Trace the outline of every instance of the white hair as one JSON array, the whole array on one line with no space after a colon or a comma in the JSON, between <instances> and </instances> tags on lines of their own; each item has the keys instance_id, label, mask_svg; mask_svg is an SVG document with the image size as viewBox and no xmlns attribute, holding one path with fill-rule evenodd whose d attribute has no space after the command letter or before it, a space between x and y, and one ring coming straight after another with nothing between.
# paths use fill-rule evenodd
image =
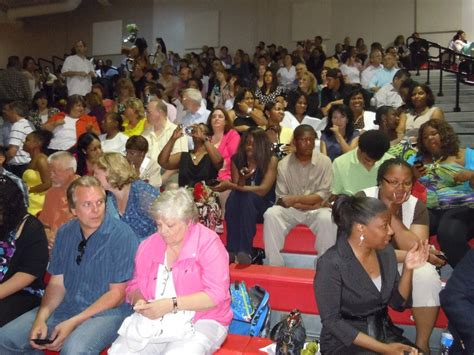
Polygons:
<instances>
[{"instance_id":1,"label":"white hair","mask_svg":"<svg viewBox=\"0 0 474 355\"><path fill-rule=\"evenodd\" d=\"M190 191L184 188L179 188L174 190L167 190L158 196L151 206L150 213L155 219L159 217L167 218L177 218L187 223L190 221L197 222L198 218L198 213L196 205Z\"/></svg>"},{"instance_id":2,"label":"white hair","mask_svg":"<svg viewBox=\"0 0 474 355\"><path fill-rule=\"evenodd\" d=\"M202 95L200 91L194 88L189 88L185 90L184 89L183 96L185 96L189 99L196 102L196 103L201 104L202 99Z\"/></svg>"},{"instance_id":3,"label":"white hair","mask_svg":"<svg viewBox=\"0 0 474 355\"><path fill-rule=\"evenodd\" d=\"M66 151L59 151L50 155L47 159L48 163L53 163L51 162L56 161L60 162L61 166L65 169L71 168L74 172L75 173L77 169L77 162L73 155L70 152Z\"/></svg>"}]
</instances>

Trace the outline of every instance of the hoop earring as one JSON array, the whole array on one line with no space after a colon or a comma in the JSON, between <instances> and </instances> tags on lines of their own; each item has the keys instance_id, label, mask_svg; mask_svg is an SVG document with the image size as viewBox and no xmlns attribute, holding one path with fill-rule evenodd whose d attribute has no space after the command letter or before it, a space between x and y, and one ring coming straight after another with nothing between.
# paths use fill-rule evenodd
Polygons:
<instances>
[{"instance_id":1,"label":"hoop earring","mask_svg":"<svg viewBox=\"0 0 474 355\"><path fill-rule=\"evenodd\" d=\"M364 240L365 239L363 234L361 234L359 238L360 240L360 241L358 245L361 246Z\"/></svg>"}]
</instances>

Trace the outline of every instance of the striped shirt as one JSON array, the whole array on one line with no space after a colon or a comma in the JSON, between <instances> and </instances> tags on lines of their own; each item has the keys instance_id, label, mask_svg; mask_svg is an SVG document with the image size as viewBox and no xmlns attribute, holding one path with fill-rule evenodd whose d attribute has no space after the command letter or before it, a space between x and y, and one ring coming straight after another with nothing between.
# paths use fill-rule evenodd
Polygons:
<instances>
[{"instance_id":1,"label":"striped shirt","mask_svg":"<svg viewBox=\"0 0 474 355\"><path fill-rule=\"evenodd\" d=\"M21 165L29 163L31 159L30 154L23 150L23 146L25 141L28 134L34 131L34 127L32 123L24 118L22 118L16 122L12 125L9 137L9 145L18 147L16 154L12 159L8 161L8 164L13 165Z\"/></svg>"}]
</instances>

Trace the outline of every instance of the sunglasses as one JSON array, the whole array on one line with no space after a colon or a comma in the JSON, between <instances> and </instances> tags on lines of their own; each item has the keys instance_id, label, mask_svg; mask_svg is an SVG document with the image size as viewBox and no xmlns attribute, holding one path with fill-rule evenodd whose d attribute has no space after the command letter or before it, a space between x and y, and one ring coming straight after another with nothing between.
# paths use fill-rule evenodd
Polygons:
<instances>
[{"instance_id":1,"label":"sunglasses","mask_svg":"<svg viewBox=\"0 0 474 355\"><path fill-rule=\"evenodd\" d=\"M85 249L87 244L87 240L85 239L84 239L78 244L78 246L77 250L79 254L76 257L76 264L79 265L80 265L85 252Z\"/></svg>"}]
</instances>

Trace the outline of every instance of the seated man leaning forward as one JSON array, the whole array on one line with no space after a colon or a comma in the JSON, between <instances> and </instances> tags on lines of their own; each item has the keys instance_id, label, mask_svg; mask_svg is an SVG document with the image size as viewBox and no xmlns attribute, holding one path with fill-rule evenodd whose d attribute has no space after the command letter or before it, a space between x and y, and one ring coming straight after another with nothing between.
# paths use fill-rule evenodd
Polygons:
<instances>
[{"instance_id":1,"label":"seated man leaning forward","mask_svg":"<svg viewBox=\"0 0 474 355\"><path fill-rule=\"evenodd\" d=\"M227 328L232 318L230 306L228 254L218 235L198 222L198 212L191 193L183 188L175 190L167 190L156 199L151 208L151 212L156 221L158 231L142 242L136 255L134 277L127 287L127 299L136 312L124 321L119 331L119 337L109 350L109 354L175 354L200 355L211 354L219 348L227 336Z\"/></svg>"},{"instance_id":2,"label":"seated man leaning forward","mask_svg":"<svg viewBox=\"0 0 474 355\"><path fill-rule=\"evenodd\" d=\"M337 195L344 194L349 195L353 195L362 190L376 185L378 168L384 161L394 157L387 153L390 146L390 142L388 136L383 132L376 130L371 130L363 133L359 139L358 148L350 151L336 158L333 162L334 181L332 187L332 194Z\"/></svg>"},{"instance_id":3,"label":"seated man leaning forward","mask_svg":"<svg viewBox=\"0 0 474 355\"><path fill-rule=\"evenodd\" d=\"M335 243L336 227L332 222L330 209L322 207L329 196L333 176L330 159L314 149L315 145L316 133L311 126L303 124L294 129L294 140L296 148L296 152L288 155L279 162L276 187L276 205L268 209L264 215L264 228L263 232L266 256L268 264L276 266L284 266L284 261L280 252L284 245L286 235L296 224L306 224L317 236L315 248L321 255Z\"/></svg>"},{"instance_id":4,"label":"seated man leaning forward","mask_svg":"<svg viewBox=\"0 0 474 355\"><path fill-rule=\"evenodd\" d=\"M128 225L107 215L105 211L105 192L96 178L86 176L73 181L69 187L67 193L69 207L76 218L61 227L58 231L48 269L51 277L40 306L0 328L0 354L27 353L37 350L61 350L61 354L97 354L115 339L121 323L130 312L130 308L124 302L126 283L132 277L134 256L138 246L137 238Z\"/></svg>"}]
</instances>

